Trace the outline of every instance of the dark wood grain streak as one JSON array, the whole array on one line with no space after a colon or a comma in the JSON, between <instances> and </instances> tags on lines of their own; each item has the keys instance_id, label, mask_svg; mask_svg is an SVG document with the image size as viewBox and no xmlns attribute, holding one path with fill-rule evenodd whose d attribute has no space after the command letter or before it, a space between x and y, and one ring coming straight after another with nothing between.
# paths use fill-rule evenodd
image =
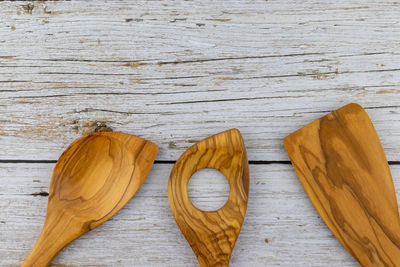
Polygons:
<instances>
[{"instance_id":1,"label":"dark wood grain streak","mask_svg":"<svg viewBox=\"0 0 400 267\"><path fill-rule=\"evenodd\" d=\"M110 218L126 204L138 190L148 174L155 159L158 149L156 145L139 137L121 133L102 132L85 136L72 143L61 156L55 167L51 181L46 219L40 236L30 255L21 266L48 266L52 260L64 247L75 239L98 226Z\"/></svg>"},{"instance_id":2,"label":"dark wood grain streak","mask_svg":"<svg viewBox=\"0 0 400 267\"><path fill-rule=\"evenodd\" d=\"M400 266L400 222L397 202L390 170L383 149L373 125L364 109L356 104L349 104L311 123L290 135L284 139L284 144L292 163L303 186L313 204L327 225L344 247L364 266Z\"/></svg>"},{"instance_id":3,"label":"dark wood grain streak","mask_svg":"<svg viewBox=\"0 0 400 267\"><path fill-rule=\"evenodd\" d=\"M171 210L179 227L195 253L201 266L228 266L230 257L241 228L246 212L249 189L249 171L246 150L240 132L236 129L231 129L208 138L192 146L181 156L174 166L171 173L168 186L168 193ZM187 187L191 176L197 171L204 168L214 168L224 174L230 184L230 193L227 202L217 211L205 212L198 209L190 202L187 191Z\"/></svg>"}]
</instances>

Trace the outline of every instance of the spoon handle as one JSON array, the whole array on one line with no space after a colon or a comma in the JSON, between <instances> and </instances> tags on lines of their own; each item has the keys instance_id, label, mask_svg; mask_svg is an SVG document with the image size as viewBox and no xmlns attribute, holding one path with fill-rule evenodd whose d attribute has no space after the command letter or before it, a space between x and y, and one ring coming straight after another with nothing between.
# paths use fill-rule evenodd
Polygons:
<instances>
[{"instance_id":1,"label":"spoon handle","mask_svg":"<svg viewBox=\"0 0 400 267\"><path fill-rule=\"evenodd\" d=\"M49 266L51 262L60 251L69 243L77 237L86 232L77 221L72 218L68 220L64 217L53 213L48 213L41 233L33 249L21 267L40 267ZM49 210L60 207L49 207ZM53 205L54 202L49 202L49 205Z\"/></svg>"}]
</instances>

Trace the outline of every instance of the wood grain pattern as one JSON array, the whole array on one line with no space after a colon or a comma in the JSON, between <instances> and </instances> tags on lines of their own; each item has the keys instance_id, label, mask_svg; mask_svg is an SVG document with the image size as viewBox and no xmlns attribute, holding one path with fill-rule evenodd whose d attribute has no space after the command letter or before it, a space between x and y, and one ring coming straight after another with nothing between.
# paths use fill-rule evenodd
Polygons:
<instances>
[{"instance_id":1,"label":"wood grain pattern","mask_svg":"<svg viewBox=\"0 0 400 267\"><path fill-rule=\"evenodd\" d=\"M58 161L55 167L51 181L46 219L40 236L34 248L22 266L48 266L54 257L70 242L98 226L110 218L126 204L138 190L148 174L155 159L158 149L155 144L138 137L121 133L96 133L82 137L74 142L67 148Z\"/></svg>"},{"instance_id":2,"label":"wood grain pattern","mask_svg":"<svg viewBox=\"0 0 400 267\"><path fill-rule=\"evenodd\" d=\"M240 231L246 213L249 189L249 170L246 151L240 132L236 129L231 129L208 138L196 144L190 148L181 156L172 169L168 185L168 193L171 210L179 227L195 253L201 266L228 266L231 254ZM213 168L220 171L227 179L230 186L230 191L228 199L224 206L215 211L205 212L198 209L190 202L187 191L187 187L190 177L197 171L205 168Z\"/></svg>"},{"instance_id":3,"label":"wood grain pattern","mask_svg":"<svg viewBox=\"0 0 400 267\"><path fill-rule=\"evenodd\" d=\"M311 201L327 225L344 247L364 266L400 266L400 224L398 208L394 187L389 167L382 147L374 127L363 107L356 104L350 104L333 112L293 133L284 139L284 145L300 180Z\"/></svg>"},{"instance_id":4,"label":"wood grain pattern","mask_svg":"<svg viewBox=\"0 0 400 267\"><path fill-rule=\"evenodd\" d=\"M34 1L32 14L27 14L19 1L1 1L0 17L4 23L0 23L0 135L1 141L0 160L57 160L62 150L89 129L92 122L101 122L117 131L135 134L154 142L160 147L158 160L175 161L186 149L206 136L234 127L239 129L244 137L249 160L269 161L288 160L282 144L282 138L298 128L349 101L361 103L371 113L389 161L400 161L400 124L390 122L400 119L400 64L399 41L400 25L398 21L400 5L391 0L311 0L307 1L225 0L152 1L148 0L94 1L78 1Z\"/></svg>"}]
</instances>

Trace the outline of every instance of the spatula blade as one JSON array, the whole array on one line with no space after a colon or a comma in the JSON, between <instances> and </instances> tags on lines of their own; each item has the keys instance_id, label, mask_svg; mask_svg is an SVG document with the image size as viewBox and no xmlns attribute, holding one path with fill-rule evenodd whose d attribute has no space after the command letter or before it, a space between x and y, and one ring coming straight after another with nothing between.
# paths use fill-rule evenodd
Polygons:
<instances>
[{"instance_id":1,"label":"spatula blade","mask_svg":"<svg viewBox=\"0 0 400 267\"><path fill-rule=\"evenodd\" d=\"M327 225L344 247L364 266L400 266L400 226L399 215L394 186L385 154L374 127L369 117L363 108L357 104L349 104L311 123L291 134L284 139L284 145L299 179L314 206Z\"/></svg>"}]
</instances>

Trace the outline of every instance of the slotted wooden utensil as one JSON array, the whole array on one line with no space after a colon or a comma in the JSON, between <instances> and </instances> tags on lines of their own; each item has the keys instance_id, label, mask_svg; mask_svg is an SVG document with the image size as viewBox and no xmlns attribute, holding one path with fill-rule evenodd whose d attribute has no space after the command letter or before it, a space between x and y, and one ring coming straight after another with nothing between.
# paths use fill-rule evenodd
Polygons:
<instances>
[{"instance_id":1,"label":"slotted wooden utensil","mask_svg":"<svg viewBox=\"0 0 400 267\"><path fill-rule=\"evenodd\" d=\"M236 129L232 129L207 138L192 146L181 156L174 166L171 173L168 186L168 193L171 210L180 229L195 253L201 266L228 266L230 257L241 228L245 215L247 206L249 187L249 170L246 151L240 132ZM204 168L213 168L224 174L230 184L230 191L228 199L224 206L215 211L207 212L197 209L189 200L187 188L190 177L197 171Z\"/></svg>"},{"instance_id":2,"label":"slotted wooden utensil","mask_svg":"<svg viewBox=\"0 0 400 267\"><path fill-rule=\"evenodd\" d=\"M61 156L56 165L51 179L46 219L41 233L32 251L22 266L48 266L56 255L70 242L105 222L124 206L133 196L142 184L148 174L155 159L158 149L156 145L144 139L131 135L113 132L103 132L92 134L79 138L69 146Z\"/></svg>"},{"instance_id":3,"label":"slotted wooden utensil","mask_svg":"<svg viewBox=\"0 0 400 267\"><path fill-rule=\"evenodd\" d=\"M357 104L349 104L307 125L284 139L284 144L298 177L315 208L336 237L362 266L400 266L400 223L395 191L389 167L382 147L373 125L364 109Z\"/></svg>"}]
</instances>

